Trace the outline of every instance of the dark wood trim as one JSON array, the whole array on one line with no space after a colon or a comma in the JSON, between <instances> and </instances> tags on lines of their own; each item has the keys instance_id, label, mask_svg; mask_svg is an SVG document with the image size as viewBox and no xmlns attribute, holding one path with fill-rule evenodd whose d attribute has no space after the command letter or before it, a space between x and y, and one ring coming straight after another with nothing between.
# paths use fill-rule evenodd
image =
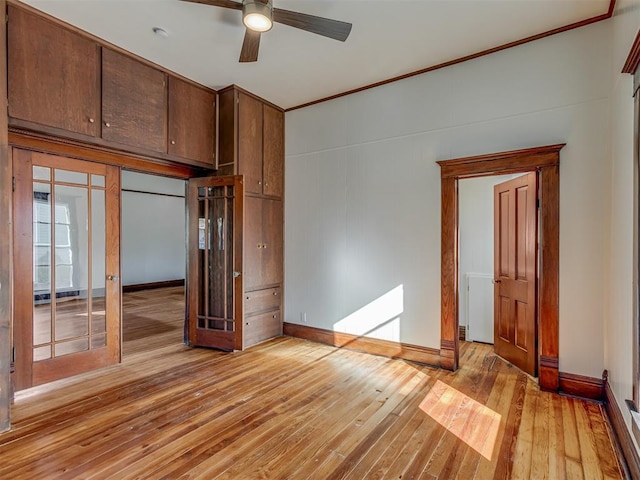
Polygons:
<instances>
[{"instance_id":1,"label":"dark wood trim","mask_svg":"<svg viewBox=\"0 0 640 480\"><path fill-rule=\"evenodd\" d=\"M458 203L457 180L454 176L441 179L441 313L441 347L440 354L442 367L454 371L458 368L459 345L458 334L458 258Z\"/></svg>"},{"instance_id":2,"label":"dark wood trim","mask_svg":"<svg viewBox=\"0 0 640 480\"><path fill-rule=\"evenodd\" d=\"M22 132L11 131L9 135L9 143L13 146L34 151L59 155L67 157L98 162L121 167L129 170L177 178L185 179L205 175L207 170L196 168L167 161L147 158L96 146L86 146L73 141L45 136L30 132Z\"/></svg>"},{"instance_id":3,"label":"dark wood trim","mask_svg":"<svg viewBox=\"0 0 640 480\"><path fill-rule=\"evenodd\" d=\"M135 292L153 289L184 286L185 284L185 279L177 279L175 280L161 281L127 285L123 285L122 290L125 293Z\"/></svg>"},{"instance_id":4,"label":"dark wood trim","mask_svg":"<svg viewBox=\"0 0 640 480\"><path fill-rule=\"evenodd\" d=\"M142 63L148 66L161 71L201 89L215 93L213 89L166 68L149 60L139 56L86 31L46 13L30 5L23 3L18 0L6 0L6 4L19 8L36 15L53 23L93 41L101 46L105 47L134 59L138 62Z\"/></svg>"},{"instance_id":5,"label":"dark wood trim","mask_svg":"<svg viewBox=\"0 0 640 480\"><path fill-rule=\"evenodd\" d=\"M546 359L545 363L538 366L539 384L542 389L553 391L557 391L559 387L558 365L559 351L559 228L560 224L559 203L559 165L547 166L539 169L539 199L541 207L539 221L540 238L539 253L538 314L538 349L540 357ZM551 359L555 360L555 364L551 363Z\"/></svg>"},{"instance_id":6,"label":"dark wood trim","mask_svg":"<svg viewBox=\"0 0 640 480\"><path fill-rule=\"evenodd\" d=\"M402 359L436 367L440 367L440 354L437 349L359 336L327 330L319 328L284 322L283 327L283 334L289 336L329 345L336 347L350 349L376 355Z\"/></svg>"},{"instance_id":7,"label":"dark wood trim","mask_svg":"<svg viewBox=\"0 0 640 480\"><path fill-rule=\"evenodd\" d=\"M622 69L622 73L634 74L640 64L640 29L636 36L633 44L631 48L627 59Z\"/></svg>"},{"instance_id":8,"label":"dark wood trim","mask_svg":"<svg viewBox=\"0 0 640 480\"><path fill-rule=\"evenodd\" d=\"M446 160L436 162L441 166L441 178L462 178L531 171L542 167L558 165L558 153L566 144L557 144L548 146L530 148L511 151Z\"/></svg>"},{"instance_id":9,"label":"dark wood trim","mask_svg":"<svg viewBox=\"0 0 640 480\"><path fill-rule=\"evenodd\" d=\"M540 171L540 233L541 245L539 253L539 299L538 320L539 382L542 389L558 391L559 385L558 359L559 313L558 301L559 257L559 151L565 144L553 145L436 162L441 166L442 215L441 220L442 249L441 254L441 367L456 371L458 364L459 353L458 336L458 246L457 242L458 214L457 181L462 178L526 171Z\"/></svg>"},{"instance_id":10,"label":"dark wood trim","mask_svg":"<svg viewBox=\"0 0 640 480\"><path fill-rule=\"evenodd\" d=\"M562 393L573 396L591 400L602 401L604 397L604 387L603 380L601 379L574 374L563 372L559 372L559 391Z\"/></svg>"},{"instance_id":11,"label":"dark wood trim","mask_svg":"<svg viewBox=\"0 0 640 480\"><path fill-rule=\"evenodd\" d=\"M214 163L203 163L198 161L186 159L165 153L105 140L101 138L72 132L62 129L34 123L33 122L10 118L9 121L9 129L10 133L16 133L37 138L52 139L72 145L87 146L100 150L117 153L126 156L144 159L158 163L182 165L204 171L213 171Z\"/></svg>"},{"instance_id":12,"label":"dark wood trim","mask_svg":"<svg viewBox=\"0 0 640 480\"><path fill-rule=\"evenodd\" d=\"M285 109L285 112L296 110L374 88L447 67L471 60L544 38L602 21L612 17L615 6L616 0L610 0L607 13L576 22L541 33L468 55L459 58L394 77L336 94Z\"/></svg>"},{"instance_id":13,"label":"dark wood trim","mask_svg":"<svg viewBox=\"0 0 640 480\"><path fill-rule=\"evenodd\" d=\"M12 168L8 145L7 104L7 75L6 22L2 22L0 29L0 109L3 113L0 117L0 220L0 284L0 432L10 429L11 377L11 346L12 310L11 312L13 286L11 281L12 255L11 241L12 235ZM0 0L0 11L6 11L6 0Z\"/></svg>"},{"instance_id":14,"label":"dark wood trim","mask_svg":"<svg viewBox=\"0 0 640 480\"><path fill-rule=\"evenodd\" d=\"M606 370L603 375L604 395L604 407L612 428L614 444L616 448L621 465L625 470L626 478L640 479L640 457L635 447L633 439L624 419L624 417L617 402L607 378L608 376Z\"/></svg>"}]
</instances>

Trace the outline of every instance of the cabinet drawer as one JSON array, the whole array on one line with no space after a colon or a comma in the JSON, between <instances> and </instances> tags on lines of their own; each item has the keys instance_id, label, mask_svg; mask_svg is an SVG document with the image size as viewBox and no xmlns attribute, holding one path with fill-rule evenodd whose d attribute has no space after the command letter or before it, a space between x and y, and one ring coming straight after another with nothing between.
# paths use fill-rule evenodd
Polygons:
<instances>
[{"instance_id":1,"label":"cabinet drawer","mask_svg":"<svg viewBox=\"0 0 640 480\"><path fill-rule=\"evenodd\" d=\"M279 287L249 292L245 292L245 296L244 311L245 315L249 315L255 313L271 309L279 308L281 303L281 292Z\"/></svg>"},{"instance_id":2,"label":"cabinet drawer","mask_svg":"<svg viewBox=\"0 0 640 480\"><path fill-rule=\"evenodd\" d=\"M282 334L282 326L280 309L244 318L244 346L247 347L280 335Z\"/></svg>"}]
</instances>

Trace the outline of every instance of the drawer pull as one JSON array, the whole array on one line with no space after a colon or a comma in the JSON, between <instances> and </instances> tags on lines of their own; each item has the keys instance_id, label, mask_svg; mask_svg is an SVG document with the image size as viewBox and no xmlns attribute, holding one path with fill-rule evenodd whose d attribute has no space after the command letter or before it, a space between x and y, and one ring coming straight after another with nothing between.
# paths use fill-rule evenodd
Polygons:
<instances>
[{"instance_id":1,"label":"drawer pull","mask_svg":"<svg viewBox=\"0 0 640 480\"><path fill-rule=\"evenodd\" d=\"M276 296L278 295L278 292L273 292L273 295Z\"/></svg>"}]
</instances>

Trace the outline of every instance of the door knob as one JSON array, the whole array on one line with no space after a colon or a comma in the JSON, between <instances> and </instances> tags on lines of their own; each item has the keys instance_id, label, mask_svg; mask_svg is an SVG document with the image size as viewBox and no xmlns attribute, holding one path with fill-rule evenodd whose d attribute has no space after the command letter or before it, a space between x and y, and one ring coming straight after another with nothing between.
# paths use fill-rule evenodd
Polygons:
<instances>
[{"instance_id":1,"label":"door knob","mask_svg":"<svg viewBox=\"0 0 640 480\"><path fill-rule=\"evenodd\" d=\"M107 274L106 279L110 281L114 281L114 282L119 280L119 277L116 275L108 275Z\"/></svg>"},{"instance_id":2,"label":"door knob","mask_svg":"<svg viewBox=\"0 0 640 480\"><path fill-rule=\"evenodd\" d=\"M498 284L502 282L503 281L499 279L495 279L491 281L493 282L491 283Z\"/></svg>"}]
</instances>

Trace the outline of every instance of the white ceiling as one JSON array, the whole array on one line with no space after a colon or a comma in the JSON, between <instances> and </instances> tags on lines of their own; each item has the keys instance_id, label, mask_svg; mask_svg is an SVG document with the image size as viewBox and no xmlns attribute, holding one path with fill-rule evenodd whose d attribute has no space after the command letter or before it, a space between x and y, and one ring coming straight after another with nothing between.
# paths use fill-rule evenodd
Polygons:
<instances>
[{"instance_id":1,"label":"white ceiling","mask_svg":"<svg viewBox=\"0 0 640 480\"><path fill-rule=\"evenodd\" d=\"M278 24L262 36L258 63L239 64L238 59L244 35L240 11L184 2L179 0L25 0L26 3L184 76L215 89L234 83L284 108L288 108L461 57L606 13L610 0L274 0L275 7L351 22L353 27L350 37L344 43ZM157 26L170 33L165 40L153 34L152 28Z\"/></svg>"}]
</instances>

